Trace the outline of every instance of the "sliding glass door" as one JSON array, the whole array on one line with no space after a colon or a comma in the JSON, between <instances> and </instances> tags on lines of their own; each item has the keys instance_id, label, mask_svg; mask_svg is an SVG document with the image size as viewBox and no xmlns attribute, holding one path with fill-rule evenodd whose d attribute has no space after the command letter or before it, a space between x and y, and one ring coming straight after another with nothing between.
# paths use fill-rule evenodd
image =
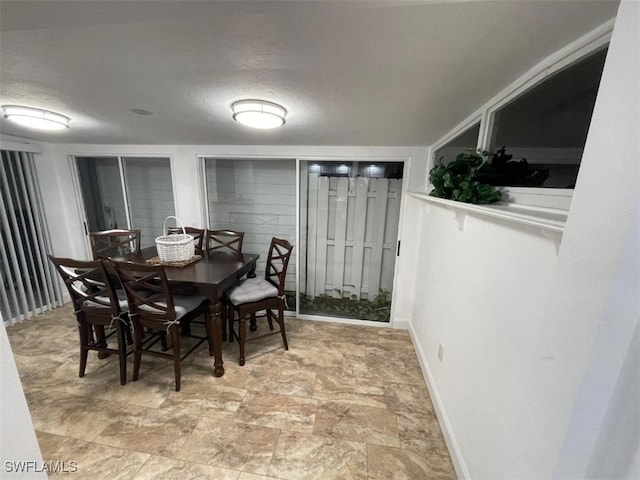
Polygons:
<instances>
[{"instance_id":1,"label":"sliding glass door","mask_svg":"<svg viewBox=\"0 0 640 480\"><path fill-rule=\"evenodd\" d=\"M397 245L403 170L403 162L305 161L300 162L300 263L300 298L299 313L314 315L389 322Z\"/></svg>"},{"instance_id":2,"label":"sliding glass door","mask_svg":"<svg viewBox=\"0 0 640 480\"><path fill-rule=\"evenodd\" d=\"M294 159L244 159L204 158L205 187L207 200L206 209L209 229L229 229L244 232L243 252L260 254L256 272L258 276L264 276L267 254L272 237L284 238L295 245L296 237L296 163ZM296 283L296 249L295 247L287 270L286 285L286 296L288 308L295 311Z\"/></svg>"},{"instance_id":3,"label":"sliding glass door","mask_svg":"<svg viewBox=\"0 0 640 480\"><path fill-rule=\"evenodd\" d=\"M86 214L86 232L123 228L141 229L141 241L143 247L155 245L155 238L163 234L163 222L166 217L175 214L170 159L159 157L128 157L106 156L104 157L76 157L80 185Z\"/></svg>"},{"instance_id":4,"label":"sliding glass door","mask_svg":"<svg viewBox=\"0 0 640 480\"><path fill-rule=\"evenodd\" d=\"M264 276L264 264L271 237L276 236L291 241L295 246L287 276L287 301L289 309L304 315L389 322L395 265L404 162L342 161L314 161L278 159L203 158L203 170L205 181L207 222L210 229L231 229L245 232L243 251L261 254L257 275Z\"/></svg>"}]
</instances>

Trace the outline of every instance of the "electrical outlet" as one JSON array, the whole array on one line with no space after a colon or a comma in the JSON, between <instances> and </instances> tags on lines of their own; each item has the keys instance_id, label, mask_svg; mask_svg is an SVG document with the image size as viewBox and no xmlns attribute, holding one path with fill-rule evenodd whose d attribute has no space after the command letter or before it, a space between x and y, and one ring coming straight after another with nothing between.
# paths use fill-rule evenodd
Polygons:
<instances>
[{"instance_id":1,"label":"electrical outlet","mask_svg":"<svg viewBox=\"0 0 640 480\"><path fill-rule=\"evenodd\" d=\"M442 344L439 344L437 355L440 362L443 362L444 348Z\"/></svg>"}]
</instances>

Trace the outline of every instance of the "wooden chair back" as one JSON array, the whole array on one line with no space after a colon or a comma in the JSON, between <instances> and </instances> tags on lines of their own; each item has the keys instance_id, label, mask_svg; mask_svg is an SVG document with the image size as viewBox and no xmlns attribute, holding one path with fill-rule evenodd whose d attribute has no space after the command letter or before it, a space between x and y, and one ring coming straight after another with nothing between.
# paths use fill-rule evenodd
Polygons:
<instances>
[{"instance_id":1,"label":"wooden chair back","mask_svg":"<svg viewBox=\"0 0 640 480\"><path fill-rule=\"evenodd\" d=\"M94 259L105 259L114 256L120 256L132 253L140 254L141 248L141 231L138 229L129 230L115 229L111 230L90 233L91 246Z\"/></svg>"},{"instance_id":2,"label":"wooden chair back","mask_svg":"<svg viewBox=\"0 0 640 480\"><path fill-rule=\"evenodd\" d=\"M206 248L208 252L217 251L238 254L242 253L242 249L244 232L242 232L231 230L207 230L206 234L207 238L207 243Z\"/></svg>"},{"instance_id":3,"label":"wooden chair back","mask_svg":"<svg viewBox=\"0 0 640 480\"><path fill-rule=\"evenodd\" d=\"M202 252L203 248L203 242L205 233L205 229L201 229L193 227L184 227L185 233L192 235L194 238L194 244L196 252ZM182 227L168 227L167 231L169 235L174 234L182 234L183 232Z\"/></svg>"},{"instance_id":4,"label":"wooden chair back","mask_svg":"<svg viewBox=\"0 0 640 480\"><path fill-rule=\"evenodd\" d=\"M293 246L288 240L273 237L270 246L268 254L265 272L265 279L269 281L277 287L280 296L284 295L285 282L289 261L293 250Z\"/></svg>"},{"instance_id":5,"label":"wooden chair back","mask_svg":"<svg viewBox=\"0 0 640 480\"><path fill-rule=\"evenodd\" d=\"M150 326L157 326L157 324L175 320L175 312L172 295L163 265L150 265L139 263L112 261L113 268L121 282L127 298L132 315L136 316L143 324L150 323Z\"/></svg>"}]
</instances>

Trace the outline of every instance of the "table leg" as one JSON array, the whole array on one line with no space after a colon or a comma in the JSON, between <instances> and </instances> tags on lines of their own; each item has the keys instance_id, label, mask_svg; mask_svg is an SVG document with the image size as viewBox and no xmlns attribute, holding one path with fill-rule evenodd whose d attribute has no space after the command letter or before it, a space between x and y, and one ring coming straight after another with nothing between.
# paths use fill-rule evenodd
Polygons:
<instances>
[{"instance_id":1,"label":"table leg","mask_svg":"<svg viewBox=\"0 0 640 480\"><path fill-rule=\"evenodd\" d=\"M212 306L208 316L210 324L209 345L209 354L214 357L214 376L219 377L224 376L224 370L222 356L222 318L221 314L222 304L218 299Z\"/></svg>"}]
</instances>

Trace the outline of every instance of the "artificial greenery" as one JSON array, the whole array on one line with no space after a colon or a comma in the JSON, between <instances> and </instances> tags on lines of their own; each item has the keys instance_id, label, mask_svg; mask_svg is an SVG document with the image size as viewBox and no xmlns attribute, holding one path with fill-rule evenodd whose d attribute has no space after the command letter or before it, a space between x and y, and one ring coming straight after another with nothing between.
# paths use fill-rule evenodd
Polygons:
<instances>
[{"instance_id":1,"label":"artificial greenery","mask_svg":"<svg viewBox=\"0 0 640 480\"><path fill-rule=\"evenodd\" d=\"M549 169L533 169L524 157L520 161L512 160L513 155L507 154L504 146L491 156L491 163L487 162L478 170L478 180L484 183L495 186L529 186L527 187L542 186L549 175Z\"/></svg>"},{"instance_id":2,"label":"artificial greenery","mask_svg":"<svg viewBox=\"0 0 640 480\"><path fill-rule=\"evenodd\" d=\"M455 160L446 165L442 164L442 158L438 159L435 165L429 173L429 179L434 187L430 194L431 196L476 204L487 204L494 203L500 200L503 194L494 187L480 180L479 172L485 163L485 156L472 149L466 149L465 151L457 155Z\"/></svg>"},{"instance_id":3,"label":"artificial greenery","mask_svg":"<svg viewBox=\"0 0 640 480\"><path fill-rule=\"evenodd\" d=\"M507 148L503 147L492 154L485 151L481 152L470 148L459 154L453 162L444 165L441 158L437 161L435 166L430 170L429 179L434 187L430 194L432 196L477 204L489 204L499 201L503 195L494 187L499 186L541 186L550 174L548 169L533 169L524 157L520 161L512 160L513 156L505 152ZM486 160L491 154L491 161Z\"/></svg>"},{"instance_id":4,"label":"artificial greenery","mask_svg":"<svg viewBox=\"0 0 640 480\"><path fill-rule=\"evenodd\" d=\"M359 299L356 295L352 295L348 298L342 298L342 291L336 290L340 297L336 298L324 294L316 297L312 297L302 293L300 297L301 303L301 312L309 314L329 314L333 316L383 322L388 322L390 319L391 299L388 291L381 289L373 300Z\"/></svg>"}]
</instances>

